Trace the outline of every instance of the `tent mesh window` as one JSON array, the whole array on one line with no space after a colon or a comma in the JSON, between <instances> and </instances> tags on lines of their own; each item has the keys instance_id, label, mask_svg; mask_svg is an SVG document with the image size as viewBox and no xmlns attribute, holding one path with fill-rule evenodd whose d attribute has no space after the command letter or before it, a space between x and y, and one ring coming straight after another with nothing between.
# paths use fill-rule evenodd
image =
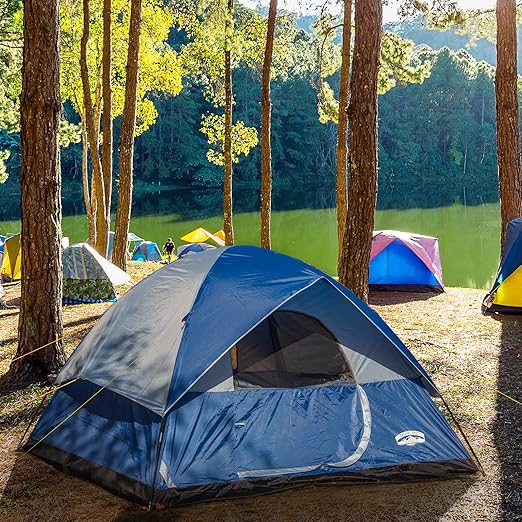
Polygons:
<instances>
[{"instance_id":1,"label":"tent mesh window","mask_svg":"<svg viewBox=\"0 0 522 522\"><path fill-rule=\"evenodd\" d=\"M247 335L237 343L231 352L235 388L291 388L331 384L337 381L353 381L352 374L338 342L330 331L318 320L305 314L291 311L276 311L263 321Z\"/></svg>"}]
</instances>

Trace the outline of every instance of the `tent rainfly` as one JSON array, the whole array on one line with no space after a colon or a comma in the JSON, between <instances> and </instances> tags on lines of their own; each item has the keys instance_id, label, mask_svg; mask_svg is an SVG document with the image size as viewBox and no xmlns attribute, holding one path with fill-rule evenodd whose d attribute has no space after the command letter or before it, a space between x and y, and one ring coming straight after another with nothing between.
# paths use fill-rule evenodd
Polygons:
<instances>
[{"instance_id":1,"label":"tent rainfly","mask_svg":"<svg viewBox=\"0 0 522 522\"><path fill-rule=\"evenodd\" d=\"M218 235L213 234L203 228L200 227L188 233L180 238L182 240L189 243L203 243L210 239L218 246L225 246L224 238L221 237L222 231L217 232Z\"/></svg>"},{"instance_id":2,"label":"tent rainfly","mask_svg":"<svg viewBox=\"0 0 522 522\"><path fill-rule=\"evenodd\" d=\"M135 247L133 252L132 259L134 261L143 261L162 262L162 256L159 248L156 242L148 241L143 241Z\"/></svg>"},{"instance_id":3,"label":"tent rainfly","mask_svg":"<svg viewBox=\"0 0 522 522\"><path fill-rule=\"evenodd\" d=\"M393 290L419 292L443 292L444 288L439 251L438 239L434 237L390 230L375 231L373 235L369 272L369 282L371 290Z\"/></svg>"},{"instance_id":4,"label":"tent rainfly","mask_svg":"<svg viewBox=\"0 0 522 522\"><path fill-rule=\"evenodd\" d=\"M518 218L509 222L507 227L502 258L492 288L485 297L483 301L482 308L482 312L513 313L522 313L522 218Z\"/></svg>"},{"instance_id":5,"label":"tent rainfly","mask_svg":"<svg viewBox=\"0 0 522 522\"><path fill-rule=\"evenodd\" d=\"M441 395L429 375L378 314L330 276L294 258L256 247L235 246L210 250L181 259L158 270L130 290L106 312L73 353L55 381L60 385L40 418L26 445L30 452L62 469L86 478L118 494L153 506L256 494L312 483L415 480L475 472L476 465L432 399Z\"/></svg>"},{"instance_id":6,"label":"tent rainfly","mask_svg":"<svg viewBox=\"0 0 522 522\"><path fill-rule=\"evenodd\" d=\"M6 239L4 243L2 260L0 268L0 273L2 277L10 281L20 280L22 276L21 271L21 257L22 253L21 248L21 237L19 233Z\"/></svg>"},{"instance_id":7,"label":"tent rainfly","mask_svg":"<svg viewBox=\"0 0 522 522\"><path fill-rule=\"evenodd\" d=\"M187 255L193 254L197 253L216 248L213 246L206 243L188 243L190 244L181 245L177 250L177 255L179 259Z\"/></svg>"}]
</instances>

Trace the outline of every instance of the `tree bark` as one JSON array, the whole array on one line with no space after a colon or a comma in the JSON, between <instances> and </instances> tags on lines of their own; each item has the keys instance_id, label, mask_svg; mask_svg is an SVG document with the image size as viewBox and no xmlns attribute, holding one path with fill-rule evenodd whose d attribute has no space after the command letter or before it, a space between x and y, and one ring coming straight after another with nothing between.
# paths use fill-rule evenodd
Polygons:
<instances>
[{"instance_id":1,"label":"tree bark","mask_svg":"<svg viewBox=\"0 0 522 522\"><path fill-rule=\"evenodd\" d=\"M340 281L366 302L368 294L369 266L377 191L377 76L379 64L382 29L382 7L381 0L355 0L355 37L353 66L351 82L351 96L348 114L350 126L350 178L347 214L339 270Z\"/></svg>"},{"instance_id":2,"label":"tree bark","mask_svg":"<svg viewBox=\"0 0 522 522\"><path fill-rule=\"evenodd\" d=\"M501 244L503 248L507 223L513 219L522 216L522 187L520 157L519 115L517 85L517 44L516 21L516 0L497 0L496 16L497 20L497 63L495 83L496 107L497 149L502 230L501 231Z\"/></svg>"},{"instance_id":3,"label":"tree bark","mask_svg":"<svg viewBox=\"0 0 522 522\"><path fill-rule=\"evenodd\" d=\"M275 27L277 8L277 0L270 0L269 10L267 24L267 33L262 75L261 94L261 141L260 145L261 151L261 185L260 198L261 206L260 210L261 226L261 246L268 249L271 249L271 203L272 181L271 152L271 97L270 88L271 70L273 51Z\"/></svg>"},{"instance_id":4,"label":"tree bark","mask_svg":"<svg viewBox=\"0 0 522 522\"><path fill-rule=\"evenodd\" d=\"M85 128L85 124L82 124L82 181L84 202L88 219L88 243L95 248L96 242L96 222L95 218L96 206L91 200L92 191L89 190L88 154L88 143Z\"/></svg>"},{"instance_id":5,"label":"tree bark","mask_svg":"<svg viewBox=\"0 0 522 522\"><path fill-rule=\"evenodd\" d=\"M234 245L233 215L233 207L232 178L233 174L232 167L232 106L233 102L232 89L231 48L231 43L229 37L233 29L232 25L233 11L233 0L227 0L227 15L225 27L226 38L224 54L225 66L225 76L224 80L225 96L225 118L224 141L224 175L223 198L224 221L225 245Z\"/></svg>"},{"instance_id":6,"label":"tree bark","mask_svg":"<svg viewBox=\"0 0 522 522\"><path fill-rule=\"evenodd\" d=\"M103 129L102 154L102 167L104 183L105 207L105 217L107 228L107 235L110 229L110 221L112 186L112 160L113 138L112 99L111 67L112 61L112 4L111 0L104 0L103 9L103 44L102 67L102 85L103 107L102 119Z\"/></svg>"},{"instance_id":7,"label":"tree bark","mask_svg":"<svg viewBox=\"0 0 522 522\"><path fill-rule=\"evenodd\" d=\"M336 194L338 234L338 266L340 263L347 210L347 183L348 161L348 113L351 51L351 20L352 0L344 0L343 32L339 94L339 107L337 143Z\"/></svg>"},{"instance_id":8,"label":"tree bark","mask_svg":"<svg viewBox=\"0 0 522 522\"><path fill-rule=\"evenodd\" d=\"M63 335L62 310L61 195L61 183L59 137L59 126L61 106L59 88L59 30L58 1L24 0L23 84L21 98L21 145L22 163L20 181L21 187L22 233L21 237L22 263L21 302L19 321L19 343L16 357L26 354L44 345L51 343L48 347L11 363L8 379L24 382L28 380L38 380L59 370L65 359L61 339Z\"/></svg>"},{"instance_id":9,"label":"tree bark","mask_svg":"<svg viewBox=\"0 0 522 522\"><path fill-rule=\"evenodd\" d=\"M101 255L106 256L107 252L108 236L108 232L106 220L105 195L102 168L99 152L99 126L95 115L90 88L87 58L87 48L90 35L89 30L89 21L90 15L89 0L83 0L83 30L80 45L80 66L83 94L83 102L85 114L86 132L88 140L93 173L95 180L93 186L97 192L93 195L97 202L96 223L96 249Z\"/></svg>"},{"instance_id":10,"label":"tree bark","mask_svg":"<svg viewBox=\"0 0 522 522\"><path fill-rule=\"evenodd\" d=\"M142 12L142 0L131 0L131 8L126 75L124 108L122 118L119 146L119 188L113 253L112 262L126 271L127 259L127 238L131 213L132 202L134 137L136 120L138 75L139 65L139 52Z\"/></svg>"}]
</instances>

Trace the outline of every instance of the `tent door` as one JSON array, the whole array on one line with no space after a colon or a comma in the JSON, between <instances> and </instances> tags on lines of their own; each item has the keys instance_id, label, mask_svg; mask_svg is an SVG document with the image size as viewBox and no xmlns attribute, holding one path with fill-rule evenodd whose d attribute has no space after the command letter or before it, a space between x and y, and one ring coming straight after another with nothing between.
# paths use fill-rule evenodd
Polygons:
<instances>
[{"instance_id":1,"label":"tent door","mask_svg":"<svg viewBox=\"0 0 522 522\"><path fill-rule=\"evenodd\" d=\"M240 479L263 478L312 472L334 468L346 468L357 462L367 448L371 433L371 415L367 397L360 385L352 386L327 386L278 390L248 391L244 401L239 402L235 423L236 446L234 451ZM250 412L241 413L242 406L250 405Z\"/></svg>"}]
</instances>

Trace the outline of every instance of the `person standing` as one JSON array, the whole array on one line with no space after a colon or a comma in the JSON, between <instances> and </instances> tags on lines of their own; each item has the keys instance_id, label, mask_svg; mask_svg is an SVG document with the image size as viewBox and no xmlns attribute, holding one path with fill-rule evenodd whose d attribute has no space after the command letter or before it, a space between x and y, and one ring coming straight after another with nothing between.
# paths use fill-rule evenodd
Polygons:
<instances>
[{"instance_id":1,"label":"person standing","mask_svg":"<svg viewBox=\"0 0 522 522\"><path fill-rule=\"evenodd\" d=\"M173 254L175 249L175 244L172 239L173 238L168 238L168 239L163 248L163 253L165 254L166 252L168 260L168 263L171 263Z\"/></svg>"}]
</instances>

